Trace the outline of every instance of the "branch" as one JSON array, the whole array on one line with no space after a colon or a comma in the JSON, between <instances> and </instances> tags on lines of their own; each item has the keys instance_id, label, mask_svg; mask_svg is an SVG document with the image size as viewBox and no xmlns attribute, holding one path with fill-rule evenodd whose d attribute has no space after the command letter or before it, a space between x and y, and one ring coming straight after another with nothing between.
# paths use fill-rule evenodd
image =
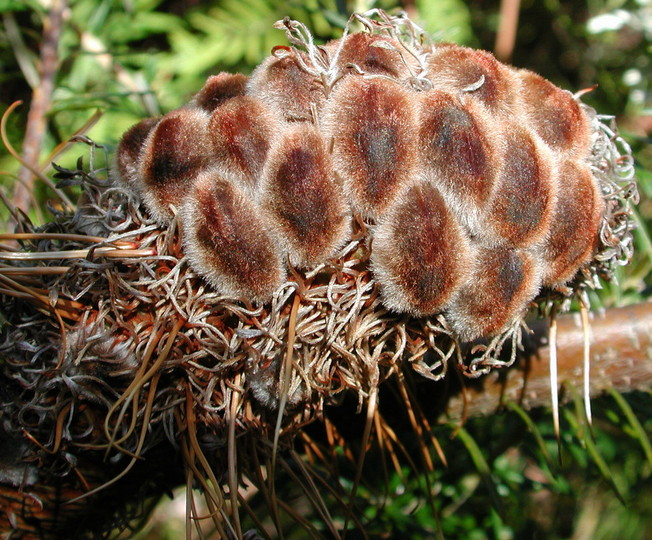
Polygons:
<instances>
[{"instance_id":1,"label":"branch","mask_svg":"<svg viewBox=\"0 0 652 540\"><path fill-rule=\"evenodd\" d=\"M590 389L592 398L611 388L621 392L648 389L652 387L652 303L642 303L626 307L609 309L600 313L593 313L591 323L591 366ZM517 401L526 409L551 405L548 377L550 350L547 343L549 325L547 321L538 321L531 326L533 333L526 337L523 351L516 366L506 370L496 370L489 375L471 383L466 389L466 412L462 394L452 397L448 402L447 413L451 419L490 414L496 410L507 400ZM558 317L558 379L560 385L572 385L581 389L583 374L582 370L584 333L578 315L570 314Z\"/></svg>"},{"instance_id":2,"label":"branch","mask_svg":"<svg viewBox=\"0 0 652 540\"><path fill-rule=\"evenodd\" d=\"M510 62L515 46L520 6L520 0L502 0L501 4L499 24L495 45L495 54L498 59L503 62Z\"/></svg>"}]
</instances>

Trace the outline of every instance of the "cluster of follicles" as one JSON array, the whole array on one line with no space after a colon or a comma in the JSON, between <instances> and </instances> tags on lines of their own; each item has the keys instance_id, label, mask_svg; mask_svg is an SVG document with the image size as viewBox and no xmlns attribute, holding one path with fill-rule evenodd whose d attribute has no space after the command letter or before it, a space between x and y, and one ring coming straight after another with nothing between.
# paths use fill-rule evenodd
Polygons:
<instances>
[{"instance_id":1,"label":"cluster of follicles","mask_svg":"<svg viewBox=\"0 0 652 540\"><path fill-rule=\"evenodd\" d=\"M293 46L279 47L250 76L222 73L211 77L190 103L157 119L143 120L124 135L117 151L116 169L120 179L138 193L152 218L162 225L178 219L188 262L218 293L256 303L267 303L288 278L332 261L362 228L369 254L368 263L385 309L414 317L443 316L452 334L463 341L497 334L515 323L542 289L562 289L592 259L598 247L605 206L601 185L592 170L592 112L572 95L533 72L504 65L488 53L446 43L429 44L421 36L404 38L390 19L381 24L367 20L364 30L316 47L297 22L286 20L283 25Z\"/></svg>"}]
</instances>

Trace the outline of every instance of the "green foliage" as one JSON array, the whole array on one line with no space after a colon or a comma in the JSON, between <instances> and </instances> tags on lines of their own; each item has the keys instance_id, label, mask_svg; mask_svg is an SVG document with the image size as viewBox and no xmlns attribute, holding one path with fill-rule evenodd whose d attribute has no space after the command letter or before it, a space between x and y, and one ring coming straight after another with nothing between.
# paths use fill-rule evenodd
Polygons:
<instances>
[{"instance_id":1,"label":"green foliage","mask_svg":"<svg viewBox=\"0 0 652 540\"><path fill-rule=\"evenodd\" d=\"M363 538L362 527L368 538L388 537L407 539L436 538L494 539L537 538L561 539L574 537L643 539L652 525L648 496L651 489L652 465L649 460L649 434L652 428L649 394L636 393L625 396L613 393L593 402L593 426L589 429L581 399L577 397L562 409L561 456L548 411L519 411L516 405L506 403L506 410L488 417L470 419L462 429L453 424L434 427L434 434L443 447L448 464L444 464L433 454L434 470L428 472L419 459L420 438L408 426L400 432L401 442L411 460L399 455L394 458L404 465L396 471L388 451L373 445L368 451L354 509L358 524L349 520L348 538ZM318 490L335 523L343 524L352 489L356 463L344 451L334 452L336 463L327 469L316 466L320 484L330 487ZM306 508L310 503L295 482L280 470L276 476L277 495L294 508ZM286 531L289 538L305 538L305 532L298 525L288 522ZM256 495L249 502L258 516L267 512L260 496ZM329 535L322 520L314 518L310 522L316 534ZM360 419L348 417L348 422L356 424ZM254 527L253 523L246 519L245 527Z\"/></svg>"},{"instance_id":2,"label":"green foliage","mask_svg":"<svg viewBox=\"0 0 652 540\"><path fill-rule=\"evenodd\" d=\"M471 44L474 40L473 32L471 26L471 18L469 10L466 4L460 0L443 0L435 2L424 0L419 0L415 3L424 28L438 40L455 42L461 44Z\"/></svg>"},{"instance_id":3,"label":"green foliage","mask_svg":"<svg viewBox=\"0 0 652 540\"><path fill-rule=\"evenodd\" d=\"M42 6L35 0L0 0L0 13L12 13L16 12L33 10L34 11L42 11Z\"/></svg>"},{"instance_id":4,"label":"green foliage","mask_svg":"<svg viewBox=\"0 0 652 540\"><path fill-rule=\"evenodd\" d=\"M226 68L249 73L276 45L287 44L284 33L273 27L274 23L286 16L306 22L322 40L331 39L339 33L328 21L327 14L332 21L337 14L334 2L295 2L280 3L268 0L225 0L213 7L189 11L186 18L188 25L176 28L168 34L171 50L158 66L159 70L173 75L176 93L188 94L197 90L197 74L205 75Z\"/></svg>"}]
</instances>

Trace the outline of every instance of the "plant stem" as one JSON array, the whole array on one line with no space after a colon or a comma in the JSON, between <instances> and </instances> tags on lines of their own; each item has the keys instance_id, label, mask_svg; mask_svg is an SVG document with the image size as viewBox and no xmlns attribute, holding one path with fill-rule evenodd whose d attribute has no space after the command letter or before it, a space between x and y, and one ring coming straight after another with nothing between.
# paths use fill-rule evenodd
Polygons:
<instances>
[{"instance_id":1,"label":"plant stem","mask_svg":"<svg viewBox=\"0 0 652 540\"><path fill-rule=\"evenodd\" d=\"M591 364L590 395L594 397L610 389L622 392L649 389L652 385L652 303L642 303L630 306L610 309L602 313L593 313L590 321L591 341ZM525 409L551 405L551 395L548 380L548 365L550 358L550 350L547 343L548 322L541 320L530 325L534 333L524 338L524 351L520 353L517 365L507 370L497 370L477 381L472 381L466 389L466 417L491 414L508 400L518 402ZM557 317L558 334L557 341L558 381L560 386L569 384L582 389L583 375L584 334L580 319L575 313ZM462 419L465 405L462 396L458 395L449 400L447 410L450 419ZM564 396L563 387L559 400L569 399L569 395Z\"/></svg>"},{"instance_id":2,"label":"plant stem","mask_svg":"<svg viewBox=\"0 0 652 540\"><path fill-rule=\"evenodd\" d=\"M502 0L501 3L499 25L496 38L495 48L495 54L498 59L503 62L510 62L515 45L520 6L520 0Z\"/></svg>"},{"instance_id":3,"label":"plant stem","mask_svg":"<svg viewBox=\"0 0 652 540\"><path fill-rule=\"evenodd\" d=\"M31 102L22 149L22 155L25 161L34 168L38 168L39 159L47 125L47 115L50 109L55 77L58 67L58 46L62 28L64 13L67 7L67 0L53 0L47 16L43 25L43 36L40 54L39 84L34 87ZM31 204L30 194L34 180L34 175L28 167L21 167L13 196L13 202L15 207L27 212Z\"/></svg>"}]
</instances>

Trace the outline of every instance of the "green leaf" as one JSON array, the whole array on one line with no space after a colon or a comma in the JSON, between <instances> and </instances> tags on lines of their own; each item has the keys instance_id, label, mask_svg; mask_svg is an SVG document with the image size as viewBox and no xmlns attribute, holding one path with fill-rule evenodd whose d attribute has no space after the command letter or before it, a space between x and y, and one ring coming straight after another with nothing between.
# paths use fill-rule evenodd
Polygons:
<instances>
[{"instance_id":1,"label":"green leaf","mask_svg":"<svg viewBox=\"0 0 652 540\"><path fill-rule=\"evenodd\" d=\"M577 437L583 445L591 459L598 469L601 475L611 487L614 493L623 504L625 504L625 495L624 491L617 481L615 475L610 468L598 448L591 432L588 427L582 400L575 388L569 385L569 387L572 393L575 407L575 414L569 409L564 410L566 419L574 430Z\"/></svg>"},{"instance_id":2,"label":"green leaf","mask_svg":"<svg viewBox=\"0 0 652 540\"><path fill-rule=\"evenodd\" d=\"M139 13L135 16L129 13L119 13L113 16L107 24L102 30L102 35L110 38L110 42L114 44L122 44L131 42L141 40L154 35L168 33L184 27L184 23L183 19L167 13L153 12Z\"/></svg>"},{"instance_id":3,"label":"green leaf","mask_svg":"<svg viewBox=\"0 0 652 540\"><path fill-rule=\"evenodd\" d=\"M636 437L639 441L647 459L652 466L652 445L646 432L629 404L620 393L612 388L609 392L627 419Z\"/></svg>"},{"instance_id":4,"label":"green leaf","mask_svg":"<svg viewBox=\"0 0 652 540\"><path fill-rule=\"evenodd\" d=\"M515 402L509 400L505 402L505 406L516 413L526 425L534 437L539 448L543 456L550 473L552 483L556 482L555 476L552 472L554 469L553 460L546 446L546 444L540 431L529 414Z\"/></svg>"},{"instance_id":5,"label":"green leaf","mask_svg":"<svg viewBox=\"0 0 652 540\"><path fill-rule=\"evenodd\" d=\"M31 0L0 0L0 13L14 12L31 10L32 11L43 12L44 10L42 6L38 2Z\"/></svg>"},{"instance_id":6,"label":"green leaf","mask_svg":"<svg viewBox=\"0 0 652 540\"><path fill-rule=\"evenodd\" d=\"M428 32L434 35L437 40L452 41L459 44L467 44L473 39L473 32L471 26L471 18L469 9L463 1L459 0L417 0L416 4L421 21Z\"/></svg>"},{"instance_id":7,"label":"green leaf","mask_svg":"<svg viewBox=\"0 0 652 540\"><path fill-rule=\"evenodd\" d=\"M498 493L497 488L491 474L491 470L488 463L485 458L483 452L478 445L472 436L462 427L451 424L448 426L455 431L457 436L465 446L490 495L494 506L500 514L503 514L502 505Z\"/></svg>"}]
</instances>

